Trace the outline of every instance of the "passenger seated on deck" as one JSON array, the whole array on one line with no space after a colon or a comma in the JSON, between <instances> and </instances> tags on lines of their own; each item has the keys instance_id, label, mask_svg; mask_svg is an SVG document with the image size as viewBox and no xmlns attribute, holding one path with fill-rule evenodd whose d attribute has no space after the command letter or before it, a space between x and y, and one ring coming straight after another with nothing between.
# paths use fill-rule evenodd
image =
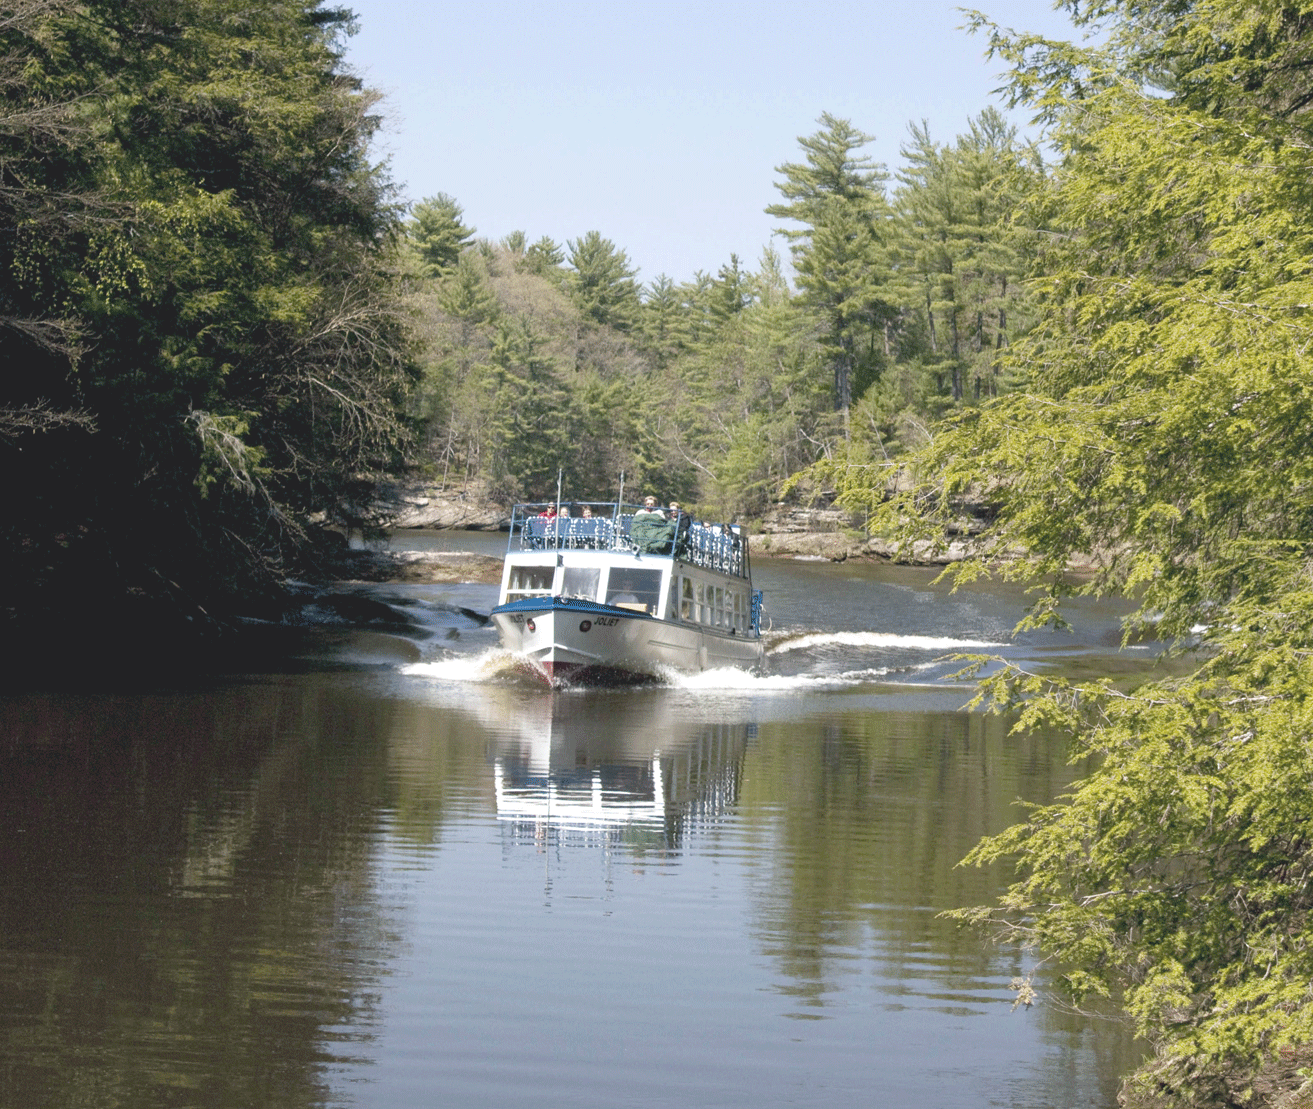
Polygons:
<instances>
[{"instance_id":1,"label":"passenger seated on deck","mask_svg":"<svg viewBox=\"0 0 1313 1109\"><path fill-rule=\"evenodd\" d=\"M690 515L682 513L679 502L671 500L668 510L669 519L674 522L677 530L677 540L675 553L677 557L681 557L688 545L692 520Z\"/></svg>"},{"instance_id":2,"label":"passenger seated on deck","mask_svg":"<svg viewBox=\"0 0 1313 1109\"><path fill-rule=\"evenodd\" d=\"M607 534L605 530L610 522L602 517L595 517L590 506L586 505L579 506L579 511L576 516L573 509L577 506L571 505L569 514L571 518L568 524L568 546L580 549L595 549L604 548L607 544Z\"/></svg>"},{"instance_id":3,"label":"passenger seated on deck","mask_svg":"<svg viewBox=\"0 0 1313 1109\"><path fill-rule=\"evenodd\" d=\"M630 527L630 538L640 552L653 553L669 553L674 535L674 525L668 521L657 505L655 497L649 495L645 499L643 508L635 512Z\"/></svg>"}]
</instances>

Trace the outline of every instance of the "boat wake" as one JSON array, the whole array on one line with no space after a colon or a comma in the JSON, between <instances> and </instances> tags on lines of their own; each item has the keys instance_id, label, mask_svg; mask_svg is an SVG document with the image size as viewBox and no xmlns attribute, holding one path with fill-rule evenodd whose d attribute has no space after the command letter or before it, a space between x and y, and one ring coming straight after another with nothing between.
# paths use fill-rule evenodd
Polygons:
<instances>
[{"instance_id":1,"label":"boat wake","mask_svg":"<svg viewBox=\"0 0 1313 1109\"><path fill-rule=\"evenodd\" d=\"M945 670L938 659L890 659L888 664L866 664L844 669L830 663L785 673L769 664L774 655L787 656L792 663L808 661L791 652L830 647L865 648L898 648L915 651L969 650L1003 645L967 639L942 639L868 633L838 633L787 638L767 650L767 669L763 672L726 667L690 674L661 667L646 685L706 692L770 693L817 692L867 685L936 685ZM400 674L450 685L521 685L541 689L541 681L530 675L519 657L494 646L476 654L453 654L399 666ZM593 688L587 684L571 688Z\"/></svg>"},{"instance_id":2,"label":"boat wake","mask_svg":"<svg viewBox=\"0 0 1313 1109\"><path fill-rule=\"evenodd\" d=\"M768 656L782 655L789 652L837 647L939 651L948 652L986 650L1008 646L1004 641L995 641L873 632L784 632L775 634L767 646Z\"/></svg>"},{"instance_id":3,"label":"boat wake","mask_svg":"<svg viewBox=\"0 0 1313 1109\"><path fill-rule=\"evenodd\" d=\"M493 648L476 655L458 654L428 661L412 663L401 667L400 672L405 675L434 679L441 682L482 684L487 683L503 683L523 676L523 665L512 653L498 648Z\"/></svg>"},{"instance_id":4,"label":"boat wake","mask_svg":"<svg viewBox=\"0 0 1313 1109\"><path fill-rule=\"evenodd\" d=\"M815 692L844 689L871 684L891 682L892 669L879 667L832 673L811 673L795 674L757 673L730 668L708 670L695 674L673 673L663 676L663 684L676 688L694 691L786 694L801 691Z\"/></svg>"}]
</instances>

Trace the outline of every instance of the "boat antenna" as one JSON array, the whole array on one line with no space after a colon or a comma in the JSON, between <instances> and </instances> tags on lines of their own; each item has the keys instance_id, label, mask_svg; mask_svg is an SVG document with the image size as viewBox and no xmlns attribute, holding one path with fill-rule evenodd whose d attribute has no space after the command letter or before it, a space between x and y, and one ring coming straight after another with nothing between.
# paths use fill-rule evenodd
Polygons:
<instances>
[{"instance_id":1,"label":"boat antenna","mask_svg":"<svg viewBox=\"0 0 1313 1109\"><path fill-rule=\"evenodd\" d=\"M617 503L617 514L622 510L623 502L624 479L625 475L623 469L619 476L619 489Z\"/></svg>"}]
</instances>

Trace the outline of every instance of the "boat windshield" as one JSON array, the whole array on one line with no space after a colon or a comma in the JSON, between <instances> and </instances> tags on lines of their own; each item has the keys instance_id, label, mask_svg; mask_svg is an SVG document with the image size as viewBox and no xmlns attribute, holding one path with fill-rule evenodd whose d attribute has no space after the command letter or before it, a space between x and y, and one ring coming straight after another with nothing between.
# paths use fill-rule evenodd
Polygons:
<instances>
[{"instance_id":1,"label":"boat windshield","mask_svg":"<svg viewBox=\"0 0 1313 1109\"><path fill-rule=\"evenodd\" d=\"M561 595L570 598L579 598L593 601L597 601L600 576L600 568L568 566L564 568Z\"/></svg>"},{"instance_id":2,"label":"boat windshield","mask_svg":"<svg viewBox=\"0 0 1313 1109\"><path fill-rule=\"evenodd\" d=\"M651 614L656 614L660 599L662 571L617 566L612 568L608 578L606 603L614 606L646 611Z\"/></svg>"}]
</instances>

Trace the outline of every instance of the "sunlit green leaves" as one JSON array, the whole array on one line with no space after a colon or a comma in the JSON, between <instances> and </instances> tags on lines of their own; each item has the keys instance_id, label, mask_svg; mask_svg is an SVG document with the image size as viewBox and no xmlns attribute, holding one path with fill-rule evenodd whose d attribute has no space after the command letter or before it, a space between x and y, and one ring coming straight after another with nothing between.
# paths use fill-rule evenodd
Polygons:
<instances>
[{"instance_id":1,"label":"sunlit green leaves","mask_svg":"<svg viewBox=\"0 0 1313 1109\"><path fill-rule=\"evenodd\" d=\"M1257 1104L1246 1090L1282 1045L1313 1039L1313 692L1313 440L1313 273L1313 161L1305 64L1313 38L1309 5L1212 1L1135 4L1109 1L1080 9L1110 23L1104 46L1075 48L997 32L992 45L1015 66L1015 93L1051 117L1064 154L1050 190L1035 195L1033 224L1051 227L1031 282L1041 320L1009 355L1026 386L936 429L908 490L887 501L884 471L832 462L825 470L851 506L869 509L884 528L920 540L958 521L966 501L988 504L995 516L959 576L998 570L1040 588L1031 622L1049 620L1068 591L1130 591L1142 604L1127 633L1155 632L1195 652L1195 669L1179 681L1158 680L1131 691L1095 684L1071 686L1003 668L982 680L982 696L1019 710L1020 726L1063 726L1098 765L1061 804L1031 811L1021 823L979 845L971 862L1012 861L1019 877L991 915L1065 966L1072 995L1116 995L1158 1053L1150 1067L1154 1104ZM1063 572L1075 559L1093 560L1095 574L1076 580Z\"/></svg>"}]
</instances>

